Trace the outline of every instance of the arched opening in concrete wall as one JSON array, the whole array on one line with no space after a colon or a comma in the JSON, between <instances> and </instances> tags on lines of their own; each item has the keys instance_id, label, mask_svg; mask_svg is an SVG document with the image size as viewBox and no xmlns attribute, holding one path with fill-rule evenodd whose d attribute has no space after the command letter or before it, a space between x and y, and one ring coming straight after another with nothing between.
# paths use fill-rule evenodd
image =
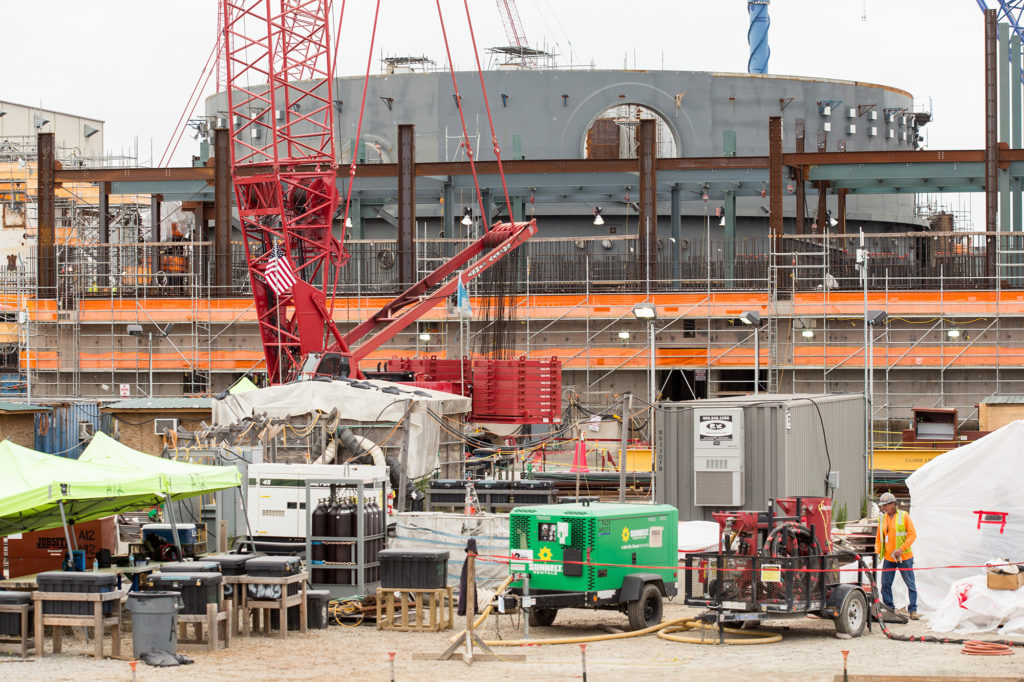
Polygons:
<instances>
[{"instance_id":1,"label":"arched opening in concrete wall","mask_svg":"<svg viewBox=\"0 0 1024 682\"><path fill-rule=\"evenodd\" d=\"M585 159L630 159L637 158L639 129L641 119L654 119L656 123L657 157L678 157L678 146L674 135L667 121L656 111L646 105L633 103L622 103L608 108L601 112L589 126L584 141Z\"/></svg>"}]
</instances>

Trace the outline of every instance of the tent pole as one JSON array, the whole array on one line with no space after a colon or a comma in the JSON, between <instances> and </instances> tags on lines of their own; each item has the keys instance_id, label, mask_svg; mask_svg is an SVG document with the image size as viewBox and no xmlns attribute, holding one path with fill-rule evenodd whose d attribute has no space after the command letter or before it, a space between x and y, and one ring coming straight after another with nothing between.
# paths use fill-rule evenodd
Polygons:
<instances>
[{"instance_id":1,"label":"tent pole","mask_svg":"<svg viewBox=\"0 0 1024 682\"><path fill-rule=\"evenodd\" d=\"M183 552L174 515L171 508L171 503L172 499L169 492L165 487L165 498L164 507L168 517L171 527L173 540L178 553L178 561L184 561L185 558Z\"/></svg>"},{"instance_id":2,"label":"tent pole","mask_svg":"<svg viewBox=\"0 0 1024 682\"><path fill-rule=\"evenodd\" d=\"M248 516L246 500L246 491L240 484L239 488L240 494L240 499L246 524L246 528L251 547L252 554L256 553L255 541L252 532Z\"/></svg>"},{"instance_id":3,"label":"tent pole","mask_svg":"<svg viewBox=\"0 0 1024 682\"><path fill-rule=\"evenodd\" d=\"M68 557L71 570L74 570L74 557L72 549L71 538L68 530L68 526L63 499L58 501L61 515L63 529L65 534Z\"/></svg>"}]
</instances>

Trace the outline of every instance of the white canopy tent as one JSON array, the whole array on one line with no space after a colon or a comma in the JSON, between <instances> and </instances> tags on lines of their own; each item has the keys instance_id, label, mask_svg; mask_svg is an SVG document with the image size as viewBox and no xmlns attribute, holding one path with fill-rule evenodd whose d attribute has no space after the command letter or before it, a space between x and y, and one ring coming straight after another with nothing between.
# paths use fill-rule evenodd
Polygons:
<instances>
[{"instance_id":1,"label":"white canopy tent","mask_svg":"<svg viewBox=\"0 0 1024 682\"><path fill-rule=\"evenodd\" d=\"M472 399L458 395L375 380L352 382L335 380L295 382L226 396L213 402L213 421L218 426L232 425L244 419L263 415L273 418L290 418L338 409L343 419L361 422L398 422L412 403L409 419L410 431L407 475L414 480L433 471L440 444L440 426L427 410L443 416L470 412Z\"/></svg>"},{"instance_id":2,"label":"white canopy tent","mask_svg":"<svg viewBox=\"0 0 1024 682\"><path fill-rule=\"evenodd\" d=\"M907 483L911 496L910 513L919 537L913 547L916 568L951 566L980 566L993 557L1008 558L1014 562L1024 562L1024 465L1024 420L1018 420L978 440L938 456L908 477ZM983 568L944 568L915 571L921 609L931 611L937 607L955 582L985 573Z\"/></svg>"}]
</instances>

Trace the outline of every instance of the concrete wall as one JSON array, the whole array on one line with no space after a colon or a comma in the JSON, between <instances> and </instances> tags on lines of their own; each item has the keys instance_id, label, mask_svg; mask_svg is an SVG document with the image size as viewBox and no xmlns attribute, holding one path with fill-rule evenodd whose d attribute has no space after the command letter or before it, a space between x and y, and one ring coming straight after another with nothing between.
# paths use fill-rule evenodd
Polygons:
<instances>
[{"instance_id":1,"label":"concrete wall","mask_svg":"<svg viewBox=\"0 0 1024 682\"><path fill-rule=\"evenodd\" d=\"M211 423L212 418L210 410L202 411L165 410L153 411L131 410L130 411L110 412L116 421L116 429L120 436L120 442L136 450L158 456L164 448L164 437L154 433L154 420L160 418L177 418L181 428L191 431L201 429L200 422Z\"/></svg>"},{"instance_id":2,"label":"concrete wall","mask_svg":"<svg viewBox=\"0 0 1024 682\"><path fill-rule=\"evenodd\" d=\"M27 448L34 448L35 442L35 415L31 413L5 413L0 415L0 439L5 439Z\"/></svg>"},{"instance_id":3,"label":"concrete wall","mask_svg":"<svg viewBox=\"0 0 1024 682\"><path fill-rule=\"evenodd\" d=\"M59 112L45 108L28 106L10 102L0 101L0 110L6 113L0 117L0 146L7 139L28 137L34 139L38 132L54 132L57 158L62 160L67 168L69 159L97 158L103 155L104 147L103 121L78 115ZM86 137L86 126L99 131ZM49 122L37 127L44 120Z\"/></svg>"}]
</instances>

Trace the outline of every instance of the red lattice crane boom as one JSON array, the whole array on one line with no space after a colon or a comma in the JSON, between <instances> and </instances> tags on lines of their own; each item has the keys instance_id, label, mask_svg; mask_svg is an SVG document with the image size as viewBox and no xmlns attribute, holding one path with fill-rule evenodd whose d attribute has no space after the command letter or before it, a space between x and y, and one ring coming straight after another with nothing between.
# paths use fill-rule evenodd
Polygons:
<instances>
[{"instance_id":1,"label":"red lattice crane boom","mask_svg":"<svg viewBox=\"0 0 1024 682\"><path fill-rule=\"evenodd\" d=\"M341 242L331 234L331 225L338 205L332 88L333 79L329 29L329 0L223 0L223 22L233 183L268 374L272 382L281 383L299 367L303 356L311 352L336 351L346 357L350 355L328 309L339 270L348 258ZM284 281L268 276L268 269L284 271Z\"/></svg>"},{"instance_id":2,"label":"red lattice crane boom","mask_svg":"<svg viewBox=\"0 0 1024 682\"><path fill-rule=\"evenodd\" d=\"M503 23L505 31L511 47L516 47L523 48L528 46L527 41L515 0L497 0L497 4Z\"/></svg>"}]
</instances>

